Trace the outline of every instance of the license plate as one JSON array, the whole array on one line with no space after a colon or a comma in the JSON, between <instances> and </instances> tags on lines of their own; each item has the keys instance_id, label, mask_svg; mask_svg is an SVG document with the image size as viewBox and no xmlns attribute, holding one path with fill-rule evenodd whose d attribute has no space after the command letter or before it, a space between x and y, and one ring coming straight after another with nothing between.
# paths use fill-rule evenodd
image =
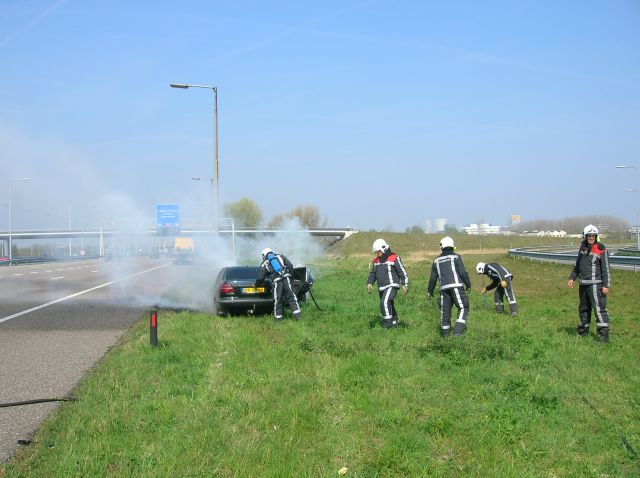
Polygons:
<instances>
[{"instance_id":1,"label":"license plate","mask_svg":"<svg viewBox=\"0 0 640 478\"><path fill-rule=\"evenodd\" d=\"M252 287L247 287L242 289L242 292L246 294L252 294L263 293L265 292L265 288L263 287L256 287L258 288Z\"/></svg>"}]
</instances>

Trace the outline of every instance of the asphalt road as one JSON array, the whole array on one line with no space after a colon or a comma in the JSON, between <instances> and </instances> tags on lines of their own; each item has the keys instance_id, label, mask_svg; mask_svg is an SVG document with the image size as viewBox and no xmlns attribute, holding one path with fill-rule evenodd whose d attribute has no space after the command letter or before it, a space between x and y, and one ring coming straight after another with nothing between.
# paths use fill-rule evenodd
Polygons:
<instances>
[{"instance_id":1,"label":"asphalt road","mask_svg":"<svg viewBox=\"0 0 640 478\"><path fill-rule=\"evenodd\" d=\"M109 262L96 261L26 265L0 268L0 404L29 400L69 396L80 380L122 336L127 329L153 306L162 302L167 293L185 286L185 279L194 268L174 265L167 261L136 258L128 260ZM0 408L0 463L8 460L17 451L19 440L30 440L40 424L59 404L55 402L4 408Z\"/></svg>"}]
</instances>

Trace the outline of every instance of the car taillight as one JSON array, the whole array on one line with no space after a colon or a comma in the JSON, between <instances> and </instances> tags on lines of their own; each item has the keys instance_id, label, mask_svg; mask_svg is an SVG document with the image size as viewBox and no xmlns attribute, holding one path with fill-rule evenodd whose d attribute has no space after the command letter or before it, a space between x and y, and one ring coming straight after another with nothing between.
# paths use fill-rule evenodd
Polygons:
<instances>
[{"instance_id":1,"label":"car taillight","mask_svg":"<svg viewBox=\"0 0 640 478\"><path fill-rule=\"evenodd\" d=\"M224 282L220 287L220 291L221 293L230 294L234 293L234 288L231 284Z\"/></svg>"}]
</instances>

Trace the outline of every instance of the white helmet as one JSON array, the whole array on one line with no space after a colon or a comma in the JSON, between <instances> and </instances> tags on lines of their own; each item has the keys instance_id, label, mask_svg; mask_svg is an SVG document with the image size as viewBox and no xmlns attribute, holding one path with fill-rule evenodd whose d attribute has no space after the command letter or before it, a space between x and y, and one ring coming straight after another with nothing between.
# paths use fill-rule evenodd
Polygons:
<instances>
[{"instance_id":1,"label":"white helmet","mask_svg":"<svg viewBox=\"0 0 640 478\"><path fill-rule=\"evenodd\" d=\"M384 239L380 238L376 240L375 240L372 246L372 252L376 253L374 252L380 251L384 253L388 250L389 246Z\"/></svg>"},{"instance_id":2,"label":"white helmet","mask_svg":"<svg viewBox=\"0 0 640 478\"><path fill-rule=\"evenodd\" d=\"M267 254L274 252L268 247L263 249L261 254L263 259L266 258Z\"/></svg>"},{"instance_id":3,"label":"white helmet","mask_svg":"<svg viewBox=\"0 0 640 478\"><path fill-rule=\"evenodd\" d=\"M482 262L479 262L476 266L476 270L478 274L482 274L484 273L486 264Z\"/></svg>"},{"instance_id":4,"label":"white helmet","mask_svg":"<svg viewBox=\"0 0 640 478\"><path fill-rule=\"evenodd\" d=\"M448 248L453 248L455 247L454 242L452 238L448 236L445 237L440 240L440 247L441 249Z\"/></svg>"},{"instance_id":5,"label":"white helmet","mask_svg":"<svg viewBox=\"0 0 640 478\"><path fill-rule=\"evenodd\" d=\"M599 232L596 226L589 224L584 228L583 233L583 238L587 239L586 238L587 235L594 235L598 236Z\"/></svg>"}]
</instances>

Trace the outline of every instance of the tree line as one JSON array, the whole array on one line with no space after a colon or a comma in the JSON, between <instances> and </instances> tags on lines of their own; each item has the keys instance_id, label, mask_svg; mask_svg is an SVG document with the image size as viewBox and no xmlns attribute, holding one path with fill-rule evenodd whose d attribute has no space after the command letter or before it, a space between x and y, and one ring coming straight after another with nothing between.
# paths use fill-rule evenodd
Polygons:
<instances>
[{"instance_id":1,"label":"tree line","mask_svg":"<svg viewBox=\"0 0 640 478\"><path fill-rule=\"evenodd\" d=\"M327 223L326 217L322 215L317 207L312 205L298 205L288 212L274 215L267 222L263 224L263 214L261 209L256 202L248 198L242 198L237 201L224 204L224 211L226 216L233 218L235 227L248 228L256 228L263 225L268 228L276 228L281 227L289 221L296 219L303 228L308 229L313 228L326 227Z\"/></svg>"}]
</instances>

